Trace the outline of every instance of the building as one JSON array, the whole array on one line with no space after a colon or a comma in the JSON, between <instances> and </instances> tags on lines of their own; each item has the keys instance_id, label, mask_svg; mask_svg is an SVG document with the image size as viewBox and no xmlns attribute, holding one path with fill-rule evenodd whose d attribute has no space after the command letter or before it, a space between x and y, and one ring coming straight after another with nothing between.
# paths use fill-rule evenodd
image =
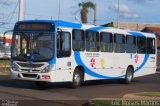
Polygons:
<instances>
[{"instance_id":1,"label":"building","mask_svg":"<svg viewBox=\"0 0 160 106\"><path fill-rule=\"evenodd\" d=\"M153 24L145 23L141 23L127 22L119 22L119 28L123 29L127 29L135 31L140 31L146 27L160 27L160 24ZM118 26L117 22L112 22L108 23L101 26L110 27L117 27Z\"/></svg>"},{"instance_id":2,"label":"building","mask_svg":"<svg viewBox=\"0 0 160 106\"><path fill-rule=\"evenodd\" d=\"M140 31L142 31L142 32L155 33L157 40L157 49L160 50L160 27L146 27Z\"/></svg>"},{"instance_id":3,"label":"building","mask_svg":"<svg viewBox=\"0 0 160 106\"><path fill-rule=\"evenodd\" d=\"M8 44L11 44L12 40L12 35L11 34L7 34L5 35L6 39L6 43ZM0 34L0 42L3 42L3 39L4 35L2 34Z\"/></svg>"}]
</instances>

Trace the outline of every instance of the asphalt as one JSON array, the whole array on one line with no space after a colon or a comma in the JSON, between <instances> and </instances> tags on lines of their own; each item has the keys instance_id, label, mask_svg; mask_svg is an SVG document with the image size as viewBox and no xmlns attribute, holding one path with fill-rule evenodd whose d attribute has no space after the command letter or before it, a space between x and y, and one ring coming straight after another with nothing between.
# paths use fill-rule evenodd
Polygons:
<instances>
[{"instance_id":1,"label":"asphalt","mask_svg":"<svg viewBox=\"0 0 160 106\"><path fill-rule=\"evenodd\" d=\"M115 80L94 81L89 81L85 83L81 87L77 89L73 89L71 88L69 83L49 83L43 88L39 88L33 83L35 82L25 81L11 80L8 75L0 75L0 100L3 100L2 102L4 102L4 100L13 100L18 102L19 104L24 106L29 104L30 105L40 105L40 106L45 104L47 106L51 105L56 106L76 106L87 105L87 103L90 99L99 98L122 98L124 95L133 93L142 92L160 92L160 73L156 73L158 74L149 75L137 78L134 79L133 83L128 85L119 83L119 81Z\"/></svg>"}]
</instances>

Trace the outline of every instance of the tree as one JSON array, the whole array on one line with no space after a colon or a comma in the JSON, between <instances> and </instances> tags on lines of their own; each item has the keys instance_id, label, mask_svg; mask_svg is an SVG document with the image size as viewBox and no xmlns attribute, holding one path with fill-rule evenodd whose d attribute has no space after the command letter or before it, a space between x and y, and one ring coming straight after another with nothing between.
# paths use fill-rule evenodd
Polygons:
<instances>
[{"instance_id":1,"label":"tree","mask_svg":"<svg viewBox=\"0 0 160 106\"><path fill-rule=\"evenodd\" d=\"M81 8L80 12L81 18L82 23L87 23L88 21L87 22L88 9L90 8L94 10L94 15L95 13L96 4L92 3L94 2L88 1L86 2L79 3L79 7ZM95 14L94 16L94 22L95 20Z\"/></svg>"}]
</instances>

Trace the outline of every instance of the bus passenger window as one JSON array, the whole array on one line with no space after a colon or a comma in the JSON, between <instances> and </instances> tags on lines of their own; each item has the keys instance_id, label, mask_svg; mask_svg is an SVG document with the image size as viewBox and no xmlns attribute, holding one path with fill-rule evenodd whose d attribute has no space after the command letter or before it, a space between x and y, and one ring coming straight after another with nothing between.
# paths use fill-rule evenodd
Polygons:
<instances>
[{"instance_id":1,"label":"bus passenger window","mask_svg":"<svg viewBox=\"0 0 160 106\"><path fill-rule=\"evenodd\" d=\"M147 53L151 54L155 54L155 39L153 38L147 38Z\"/></svg>"},{"instance_id":2,"label":"bus passenger window","mask_svg":"<svg viewBox=\"0 0 160 106\"><path fill-rule=\"evenodd\" d=\"M57 39L57 56L58 58L63 57L69 57L71 54L71 44L70 37L71 39L70 33L66 32L60 32L59 34L58 32Z\"/></svg>"},{"instance_id":3,"label":"bus passenger window","mask_svg":"<svg viewBox=\"0 0 160 106\"><path fill-rule=\"evenodd\" d=\"M126 35L126 52L129 53L136 53L136 36Z\"/></svg>"},{"instance_id":4,"label":"bus passenger window","mask_svg":"<svg viewBox=\"0 0 160 106\"><path fill-rule=\"evenodd\" d=\"M102 52L112 52L113 50L113 38L111 37L113 37L111 33L102 32L100 36L100 45L101 49L100 47L101 51Z\"/></svg>"},{"instance_id":5,"label":"bus passenger window","mask_svg":"<svg viewBox=\"0 0 160 106\"><path fill-rule=\"evenodd\" d=\"M99 33L94 31L86 31L86 51L93 52L98 52L99 50Z\"/></svg>"},{"instance_id":6,"label":"bus passenger window","mask_svg":"<svg viewBox=\"0 0 160 106\"><path fill-rule=\"evenodd\" d=\"M124 53L125 51L125 36L122 34L114 34L114 51L117 53Z\"/></svg>"},{"instance_id":7,"label":"bus passenger window","mask_svg":"<svg viewBox=\"0 0 160 106\"><path fill-rule=\"evenodd\" d=\"M72 46L74 51L84 51L85 49L85 44L84 35L84 31L79 29L74 29L73 32L72 41L73 39Z\"/></svg>"},{"instance_id":8,"label":"bus passenger window","mask_svg":"<svg viewBox=\"0 0 160 106\"><path fill-rule=\"evenodd\" d=\"M137 52L141 54L145 54L146 52L146 37L137 37Z\"/></svg>"}]
</instances>

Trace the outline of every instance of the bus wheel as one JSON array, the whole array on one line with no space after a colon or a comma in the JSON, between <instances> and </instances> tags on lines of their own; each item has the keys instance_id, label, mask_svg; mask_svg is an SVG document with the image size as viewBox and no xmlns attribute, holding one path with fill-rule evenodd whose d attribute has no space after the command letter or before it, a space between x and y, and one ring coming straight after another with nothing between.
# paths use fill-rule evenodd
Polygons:
<instances>
[{"instance_id":1,"label":"bus wheel","mask_svg":"<svg viewBox=\"0 0 160 106\"><path fill-rule=\"evenodd\" d=\"M73 75L72 86L74 88L78 88L80 85L82 81L82 72L77 68L74 73Z\"/></svg>"},{"instance_id":2,"label":"bus wheel","mask_svg":"<svg viewBox=\"0 0 160 106\"><path fill-rule=\"evenodd\" d=\"M133 71L131 67L128 67L126 73L124 81L125 84L130 84L132 82L133 78Z\"/></svg>"},{"instance_id":3,"label":"bus wheel","mask_svg":"<svg viewBox=\"0 0 160 106\"><path fill-rule=\"evenodd\" d=\"M36 81L35 83L37 87L41 88L45 87L46 83L47 82Z\"/></svg>"}]
</instances>

